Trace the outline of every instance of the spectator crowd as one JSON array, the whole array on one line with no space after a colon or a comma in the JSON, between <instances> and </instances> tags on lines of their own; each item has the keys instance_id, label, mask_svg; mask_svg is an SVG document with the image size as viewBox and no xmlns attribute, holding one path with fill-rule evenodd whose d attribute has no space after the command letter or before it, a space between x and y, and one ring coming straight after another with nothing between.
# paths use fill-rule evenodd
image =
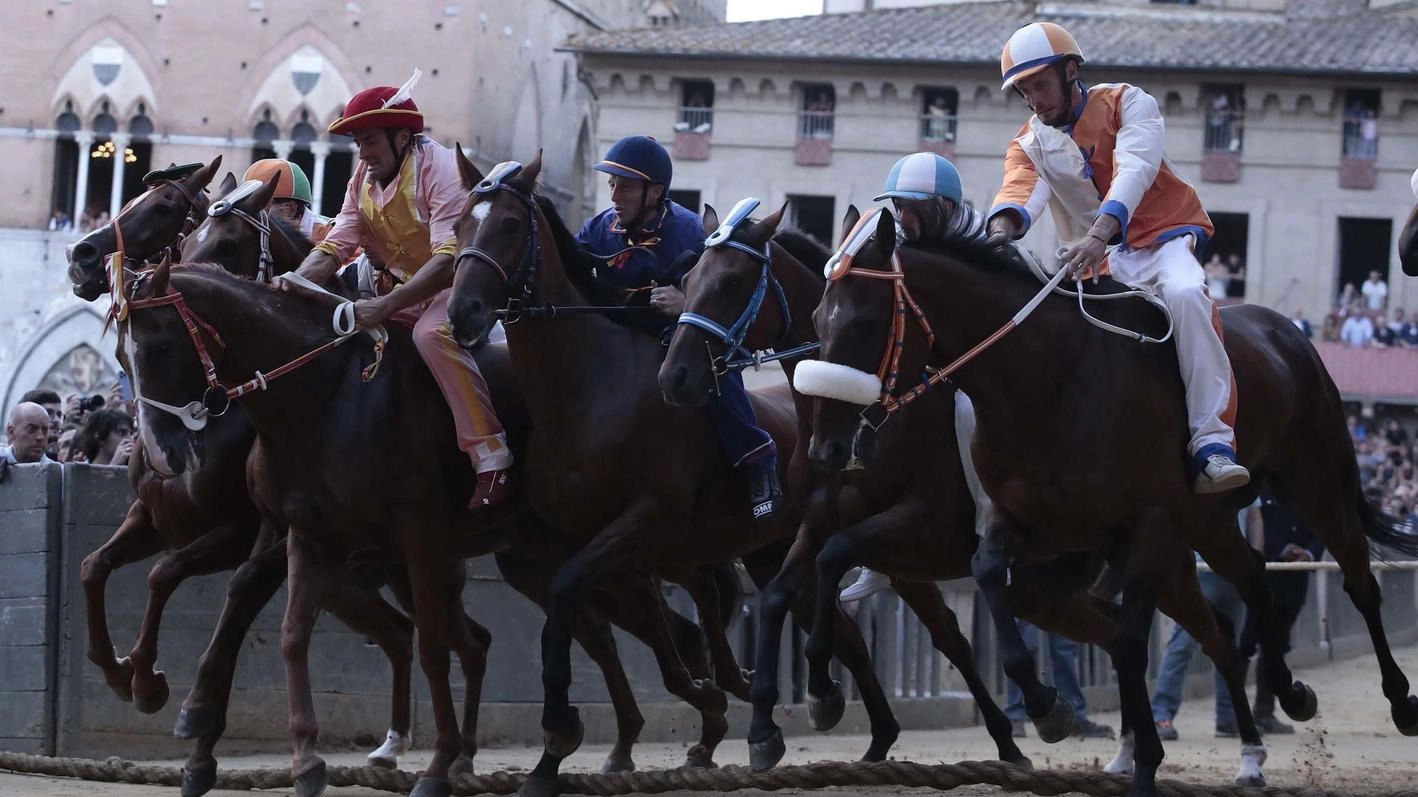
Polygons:
<instances>
[{"instance_id":1,"label":"spectator crowd","mask_svg":"<svg viewBox=\"0 0 1418 797\"><path fill-rule=\"evenodd\" d=\"M8 412L5 429L6 445L0 448L0 467L16 464L55 462L77 462L126 467L133 451L136 429L135 408L119 382L103 393L84 396L72 394L62 399L56 391L45 389L31 390Z\"/></svg>"}]
</instances>

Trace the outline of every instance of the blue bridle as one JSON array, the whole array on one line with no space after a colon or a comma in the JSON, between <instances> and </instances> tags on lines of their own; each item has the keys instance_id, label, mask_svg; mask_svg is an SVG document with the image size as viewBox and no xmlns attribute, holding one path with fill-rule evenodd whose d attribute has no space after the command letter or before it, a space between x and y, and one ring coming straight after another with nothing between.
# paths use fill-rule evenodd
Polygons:
<instances>
[{"instance_id":1,"label":"blue bridle","mask_svg":"<svg viewBox=\"0 0 1418 797\"><path fill-rule=\"evenodd\" d=\"M705 248L732 248L747 254L761 265L760 278L747 305L732 325L726 327L714 320L700 314L687 312L681 314L677 323L701 329L726 344L723 354L713 360L713 369L718 374L752 365L756 368L763 363L789 359L817 350L819 343L809 343L767 355L764 351L750 351L741 344L755 321L771 288L778 301L782 312L783 324L778 340L782 340L790 334L792 323L790 310L782 285L772 271L769 243L760 250L733 239L734 233L760 204L758 198L748 197L736 204L725 221L705 241Z\"/></svg>"}]
</instances>

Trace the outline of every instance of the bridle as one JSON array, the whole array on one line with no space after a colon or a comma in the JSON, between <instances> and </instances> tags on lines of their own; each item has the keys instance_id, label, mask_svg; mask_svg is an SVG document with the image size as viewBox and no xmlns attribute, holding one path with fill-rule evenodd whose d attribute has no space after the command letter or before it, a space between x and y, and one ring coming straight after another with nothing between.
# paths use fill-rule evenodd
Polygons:
<instances>
[{"instance_id":1,"label":"bridle","mask_svg":"<svg viewBox=\"0 0 1418 797\"><path fill-rule=\"evenodd\" d=\"M260 180L249 180L210 206L207 215L212 218L218 218L229 214L238 217L254 228L259 234L260 249L256 281L261 284L269 284L273 276L274 260L270 247L271 228L269 210L261 209L255 217L236 206L239 202L261 188L263 184Z\"/></svg>"},{"instance_id":2,"label":"bridle","mask_svg":"<svg viewBox=\"0 0 1418 797\"><path fill-rule=\"evenodd\" d=\"M165 186L173 186L186 200L189 206L182 225L174 241L143 261L131 260L140 265L155 265L165 258L175 259L184 240L202 221L197 215L201 203L196 194L184 184L184 180L169 180L165 179L150 184L147 191L135 199L108 222L95 229L89 236L110 225L113 229L118 250L122 251L122 236L119 221L134 208L140 205L143 198L154 191ZM130 262L126 257L123 262Z\"/></svg>"},{"instance_id":3,"label":"bridle","mask_svg":"<svg viewBox=\"0 0 1418 797\"><path fill-rule=\"evenodd\" d=\"M498 164L473 190L474 197L490 197L499 191L505 191L513 195L526 207L529 218L529 230L515 271L510 274L494 256L482 249L470 244L457 251L454 262L455 270L465 258L471 258L490 266L500 277L509 294L507 306L496 312L506 325L518 322L524 313L538 309L527 307L538 283L541 261L540 226L538 219L538 209L532 195L504 182L519 173L523 167L519 162L509 161Z\"/></svg>"},{"instance_id":4,"label":"bridle","mask_svg":"<svg viewBox=\"0 0 1418 797\"><path fill-rule=\"evenodd\" d=\"M757 369L764 363L799 357L818 349L821 344L813 342L782 350L775 345L785 341L792 335L792 315L783 287L771 267L771 250L766 242L761 250L732 238L738 227L747 222L752 211L760 205L760 199L749 197L736 204L725 222L704 241L706 249L720 248L733 249L750 256L761 268L759 280L744 309L730 326L726 327L699 313L683 312L676 323L700 329L722 342L725 346L718 356L709 350L712 371L717 378L731 370L751 366ZM763 350L751 351L743 346L743 342L762 308L771 288L781 310L782 323L771 354Z\"/></svg>"},{"instance_id":5,"label":"bridle","mask_svg":"<svg viewBox=\"0 0 1418 797\"><path fill-rule=\"evenodd\" d=\"M221 351L227 347L216 329L188 306L182 294L170 285L168 294L142 299L130 299L125 302L119 320L125 320L131 311L170 306L177 311L192 342L202 366L207 386L200 399L177 407L142 395L138 384L133 385L137 399L144 404L177 417L189 431L198 431L204 428L209 418L222 416L228 411L232 400L258 390L267 390L270 382L296 370L360 333L355 323L354 302L345 300L335 308L332 323L336 338L268 372L255 371L251 379L232 387L226 387L220 380L203 336ZM374 362L362 369L361 378L366 383L372 380L379 370L388 336L382 326L366 330L374 341ZM304 288L332 295L297 274L288 274L282 277ZM135 292L152 272L143 272L133 282L130 291Z\"/></svg>"}]
</instances>

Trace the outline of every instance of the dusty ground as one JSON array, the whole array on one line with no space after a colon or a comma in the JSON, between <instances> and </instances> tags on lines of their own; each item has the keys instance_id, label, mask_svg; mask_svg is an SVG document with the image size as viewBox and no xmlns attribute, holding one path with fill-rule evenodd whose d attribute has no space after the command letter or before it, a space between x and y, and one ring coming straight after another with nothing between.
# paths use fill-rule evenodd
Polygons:
<instances>
[{"instance_id":1,"label":"dusty ground","mask_svg":"<svg viewBox=\"0 0 1418 797\"><path fill-rule=\"evenodd\" d=\"M1380 692L1377 668L1371 656L1305 670L1300 677L1312 685L1319 696L1320 714L1293 736L1270 736L1267 776L1272 786L1312 786L1363 795L1418 788L1418 739L1405 739L1394 730ZM1211 699L1186 702L1176 723L1182 739L1168 744L1162 776L1201 784L1230 785L1239 759L1238 740L1214 738ZM904 733L893 752L894 758L931 763L993 758L995 749L980 727L941 731ZM0 773L0 795L21 794L55 797L133 797L152 794L176 797L177 789L92 783ZM1098 769L1114 754L1114 743L1104 740L1069 740L1057 745L1043 745L1031 736L1020 744L1038 768ZM786 763L854 759L866 746L865 736L819 736L791 738ZM480 772L531 767L540 750L518 748L481 750L477 760ZM642 769L676 766L682 762L685 749L679 744L645 744L636 749L636 763ZM567 761L566 770L597 771L608 748L588 745ZM289 762L281 756L226 757L220 761L225 768L281 767ZM728 740L715 757L720 764L747 764L747 747L741 740ZM1418 676L1418 646L1397 650L1399 662L1410 676ZM834 797L912 791L895 789L833 790ZM330 797L372 797L380 793L362 789L331 789ZM360 753L329 754L330 763L354 765L364 761ZM417 770L426 760L419 750L404 759L403 768ZM1117 713L1102 713L1093 719L1117 726ZM997 791L989 786L959 790L970 795ZM217 797L236 797L243 792L212 792Z\"/></svg>"}]
</instances>

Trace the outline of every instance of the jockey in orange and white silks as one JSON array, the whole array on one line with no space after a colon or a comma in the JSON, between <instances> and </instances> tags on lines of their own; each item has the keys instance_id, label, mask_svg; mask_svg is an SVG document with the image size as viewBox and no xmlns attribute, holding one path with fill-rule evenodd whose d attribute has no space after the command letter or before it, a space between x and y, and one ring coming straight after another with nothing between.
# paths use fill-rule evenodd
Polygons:
<instances>
[{"instance_id":1,"label":"jockey in orange and white silks","mask_svg":"<svg viewBox=\"0 0 1418 797\"><path fill-rule=\"evenodd\" d=\"M400 87L376 86L356 94L347 104L341 117L329 126L329 133L353 136L359 159L334 226L301 266L298 273L320 285L361 246L380 266L374 298L359 299L354 308L356 324L363 330L390 321L413 327L413 342L430 369L452 412L459 448L469 455L478 476L470 508L490 507L502 502L510 492L508 472L514 460L476 361L453 340L447 321L447 304L451 295L456 238L453 228L467 200L454 152L422 134L425 119L411 98L411 90L421 73Z\"/></svg>"},{"instance_id":2,"label":"jockey in orange and white silks","mask_svg":"<svg viewBox=\"0 0 1418 797\"><path fill-rule=\"evenodd\" d=\"M1173 315L1175 343L1185 390L1190 433L1190 473L1197 493L1223 492L1249 483L1249 472L1235 461L1236 392L1229 361L1222 344L1220 318L1208 293L1196 250L1206 244L1214 229L1194 189L1171 169L1164 157L1165 125L1156 100L1141 88L1123 83L1086 87L1077 76L1085 58L1073 37L1059 25L1046 22L1029 24L1012 34L1000 58L1005 90L1016 89L1034 113L1007 148L1004 183L988 216L991 234L1019 238L1049 207L1063 243L1059 263L1080 277L1106 268L1117 281L1158 294Z\"/></svg>"}]
</instances>

